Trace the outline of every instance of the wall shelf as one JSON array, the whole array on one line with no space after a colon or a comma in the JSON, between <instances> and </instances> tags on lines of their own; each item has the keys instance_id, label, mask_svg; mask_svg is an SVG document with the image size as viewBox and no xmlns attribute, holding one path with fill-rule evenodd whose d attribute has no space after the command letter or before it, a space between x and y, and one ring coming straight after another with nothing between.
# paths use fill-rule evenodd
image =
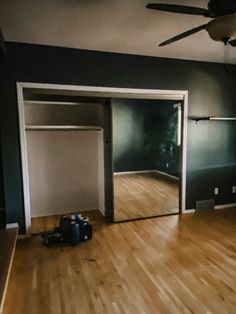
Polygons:
<instances>
[{"instance_id":1,"label":"wall shelf","mask_svg":"<svg viewBox=\"0 0 236 314\"><path fill-rule=\"evenodd\" d=\"M236 117L226 117L210 116L206 116L200 117L196 116L194 117L190 117L190 120L192 120L196 122L197 124L200 121L236 121Z\"/></svg>"},{"instance_id":2,"label":"wall shelf","mask_svg":"<svg viewBox=\"0 0 236 314\"><path fill-rule=\"evenodd\" d=\"M28 131L33 130L31 131L49 130L70 130L76 130L85 131L90 130L99 131L103 129L101 126L85 126L67 125L26 125L25 128Z\"/></svg>"}]
</instances>

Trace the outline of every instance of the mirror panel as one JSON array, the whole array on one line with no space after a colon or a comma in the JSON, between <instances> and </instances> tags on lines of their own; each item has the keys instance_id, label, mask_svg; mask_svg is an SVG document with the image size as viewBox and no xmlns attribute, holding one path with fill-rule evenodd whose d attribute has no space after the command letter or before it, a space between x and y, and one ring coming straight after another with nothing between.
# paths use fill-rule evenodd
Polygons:
<instances>
[{"instance_id":1,"label":"mirror panel","mask_svg":"<svg viewBox=\"0 0 236 314\"><path fill-rule=\"evenodd\" d=\"M179 213L180 160L181 146L180 147L181 117L181 105L178 101L168 100L116 99L112 99L113 141L113 167L114 171L113 175L114 189L114 221L122 221L164 215Z\"/></svg>"}]
</instances>

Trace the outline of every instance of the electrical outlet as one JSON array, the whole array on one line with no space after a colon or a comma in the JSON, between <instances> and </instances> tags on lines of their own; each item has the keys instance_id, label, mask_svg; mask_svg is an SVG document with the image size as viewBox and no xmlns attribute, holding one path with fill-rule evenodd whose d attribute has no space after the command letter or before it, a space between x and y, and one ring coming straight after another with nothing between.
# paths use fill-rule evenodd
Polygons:
<instances>
[{"instance_id":1,"label":"electrical outlet","mask_svg":"<svg viewBox=\"0 0 236 314\"><path fill-rule=\"evenodd\" d=\"M169 168L169 163L166 163L166 168Z\"/></svg>"},{"instance_id":2,"label":"electrical outlet","mask_svg":"<svg viewBox=\"0 0 236 314\"><path fill-rule=\"evenodd\" d=\"M232 194L236 194L236 186L232 186Z\"/></svg>"},{"instance_id":3,"label":"electrical outlet","mask_svg":"<svg viewBox=\"0 0 236 314\"><path fill-rule=\"evenodd\" d=\"M214 195L219 195L219 189L220 188L216 187L214 189Z\"/></svg>"}]
</instances>

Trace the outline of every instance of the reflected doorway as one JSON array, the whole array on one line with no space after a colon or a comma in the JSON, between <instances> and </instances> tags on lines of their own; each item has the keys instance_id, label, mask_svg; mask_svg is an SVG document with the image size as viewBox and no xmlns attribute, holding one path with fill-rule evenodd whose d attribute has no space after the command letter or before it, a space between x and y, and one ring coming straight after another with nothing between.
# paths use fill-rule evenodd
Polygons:
<instances>
[{"instance_id":1,"label":"reflected doorway","mask_svg":"<svg viewBox=\"0 0 236 314\"><path fill-rule=\"evenodd\" d=\"M174 214L178 214L180 206L181 166L182 110L182 102L174 100L132 99L112 99L113 145L113 171L114 193L114 221L123 221L142 218Z\"/></svg>"}]
</instances>

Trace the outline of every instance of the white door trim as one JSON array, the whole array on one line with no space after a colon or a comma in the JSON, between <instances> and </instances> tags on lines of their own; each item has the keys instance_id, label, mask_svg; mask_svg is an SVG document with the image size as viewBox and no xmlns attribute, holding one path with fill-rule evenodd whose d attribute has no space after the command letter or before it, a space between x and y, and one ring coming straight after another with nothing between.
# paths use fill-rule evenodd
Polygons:
<instances>
[{"instance_id":1,"label":"white door trim","mask_svg":"<svg viewBox=\"0 0 236 314\"><path fill-rule=\"evenodd\" d=\"M47 84L41 83L17 82L17 96L18 104L19 122L20 136L21 156L22 170L23 184L25 223L26 233L30 235L31 230L30 196L27 151L26 135L25 130L24 107L24 100L23 89L33 89L45 91L52 90L57 93L71 95L110 98L128 98L151 99L158 99L179 100L183 101L182 139L181 182L181 203L180 214L189 213L189 210L186 210L186 180L187 158L187 128L188 106L188 92L179 90L167 90L145 89L118 88L112 87L81 86L73 85Z\"/></svg>"},{"instance_id":2,"label":"white door trim","mask_svg":"<svg viewBox=\"0 0 236 314\"><path fill-rule=\"evenodd\" d=\"M31 220L30 201L29 178L28 167L27 146L26 138L25 125L24 105L23 88L21 84L17 83L17 92L18 108L19 122L20 144L21 157L22 171L23 189L24 203L24 207L25 223L26 235L31 234Z\"/></svg>"}]
</instances>

